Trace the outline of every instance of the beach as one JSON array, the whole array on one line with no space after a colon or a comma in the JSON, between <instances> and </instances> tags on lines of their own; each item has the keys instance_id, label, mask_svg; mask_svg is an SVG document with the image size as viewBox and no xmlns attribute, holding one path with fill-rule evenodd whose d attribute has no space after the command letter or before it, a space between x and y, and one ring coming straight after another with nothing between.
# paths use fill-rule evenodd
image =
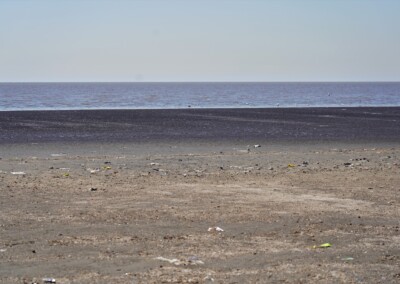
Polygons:
<instances>
[{"instance_id":1,"label":"beach","mask_svg":"<svg viewBox=\"0 0 400 284\"><path fill-rule=\"evenodd\" d=\"M345 108L210 109L144 110L18 111L0 113L0 283L42 283L44 278L53 278L59 283L398 283L400 279L399 195L400 187L400 107Z\"/></svg>"}]
</instances>

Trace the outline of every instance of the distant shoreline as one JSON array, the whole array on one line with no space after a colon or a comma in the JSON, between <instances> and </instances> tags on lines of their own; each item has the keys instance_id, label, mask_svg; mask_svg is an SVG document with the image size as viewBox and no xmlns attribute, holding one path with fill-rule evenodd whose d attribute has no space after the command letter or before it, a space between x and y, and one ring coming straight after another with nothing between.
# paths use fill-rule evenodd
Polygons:
<instances>
[{"instance_id":1,"label":"distant shoreline","mask_svg":"<svg viewBox=\"0 0 400 284\"><path fill-rule=\"evenodd\" d=\"M266 106L256 107L252 106L234 107L200 107L190 105L186 107L162 107L158 108L154 107L142 108L123 108L119 107L113 108L59 108L55 109L51 108L29 109L0 109L0 113L3 112L38 112L79 111L151 111L174 110L178 111L185 110L189 110L193 109L200 110L239 110L246 109L254 110L267 109L345 109L368 108L400 108L400 105L381 105L349 106L345 105L341 106L336 105L332 106L283 106L279 105L273 106Z\"/></svg>"},{"instance_id":2,"label":"distant shoreline","mask_svg":"<svg viewBox=\"0 0 400 284\"><path fill-rule=\"evenodd\" d=\"M282 141L298 143L304 141L381 141L396 142L400 141L400 107L330 107L326 108L313 107L309 108L222 108L154 109L128 110L124 109L96 110L22 111L0 111L0 143L71 142L125 142L202 141L266 141L277 142Z\"/></svg>"}]
</instances>

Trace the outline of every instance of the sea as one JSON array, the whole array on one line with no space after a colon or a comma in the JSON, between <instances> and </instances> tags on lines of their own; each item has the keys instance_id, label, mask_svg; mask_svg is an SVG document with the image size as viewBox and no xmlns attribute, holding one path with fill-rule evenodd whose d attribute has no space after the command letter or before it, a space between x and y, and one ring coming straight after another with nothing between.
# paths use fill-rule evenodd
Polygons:
<instances>
[{"instance_id":1,"label":"sea","mask_svg":"<svg viewBox=\"0 0 400 284\"><path fill-rule=\"evenodd\" d=\"M303 82L223 83L151 83L137 82L135 83L0 83L0 111L47 110L126 109L173 109L196 108L262 108L313 107L351 107L400 106L400 82L341 82L311 83Z\"/></svg>"}]
</instances>

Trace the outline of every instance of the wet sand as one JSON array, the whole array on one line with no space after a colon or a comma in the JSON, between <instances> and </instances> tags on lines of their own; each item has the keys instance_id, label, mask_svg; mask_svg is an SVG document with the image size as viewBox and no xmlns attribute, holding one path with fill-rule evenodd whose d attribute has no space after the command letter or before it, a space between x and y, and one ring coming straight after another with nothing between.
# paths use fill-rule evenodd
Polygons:
<instances>
[{"instance_id":1,"label":"wet sand","mask_svg":"<svg viewBox=\"0 0 400 284\"><path fill-rule=\"evenodd\" d=\"M42 283L43 277L54 277L58 283L375 283L398 283L400 275L399 203L400 179L399 108L359 108L355 109L297 109L235 110L104 111L52 112L0 112L0 283ZM211 227L221 227L223 232L207 231ZM323 243L330 243L332 247L318 248Z\"/></svg>"},{"instance_id":2,"label":"wet sand","mask_svg":"<svg viewBox=\"0 0 400 284\"><path fill-rule=\"evenodd\" d=\"M64 142L155 142L176 141L180 142L201 141L237 141L241 142L256 141L266 142L271 141L281 142L324 141L399 141L400 135L399 127L400 111L399 107L391 108L299 108L251 109L195 109L173 110L107 110L63 111L40 111L0 112L0 143Z\"/></svg>"}]
</instances>

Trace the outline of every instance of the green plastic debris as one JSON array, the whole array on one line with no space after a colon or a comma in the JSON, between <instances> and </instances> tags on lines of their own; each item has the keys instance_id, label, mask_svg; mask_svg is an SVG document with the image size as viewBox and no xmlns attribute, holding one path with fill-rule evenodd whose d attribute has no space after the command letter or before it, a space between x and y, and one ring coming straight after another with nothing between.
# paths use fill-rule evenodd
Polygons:
<instances>
[{"instance_id":1,"label":"green plastic debris","mask_svg":"<svg viewBox=\"0 0 400 284\"><path fill-rule=\"evenodd\" d=\"M314 249L319 248L327 248L333 246L329 243L324 243L318 246L314 245L313 247Z\"/></svg>"}]
</instances>

